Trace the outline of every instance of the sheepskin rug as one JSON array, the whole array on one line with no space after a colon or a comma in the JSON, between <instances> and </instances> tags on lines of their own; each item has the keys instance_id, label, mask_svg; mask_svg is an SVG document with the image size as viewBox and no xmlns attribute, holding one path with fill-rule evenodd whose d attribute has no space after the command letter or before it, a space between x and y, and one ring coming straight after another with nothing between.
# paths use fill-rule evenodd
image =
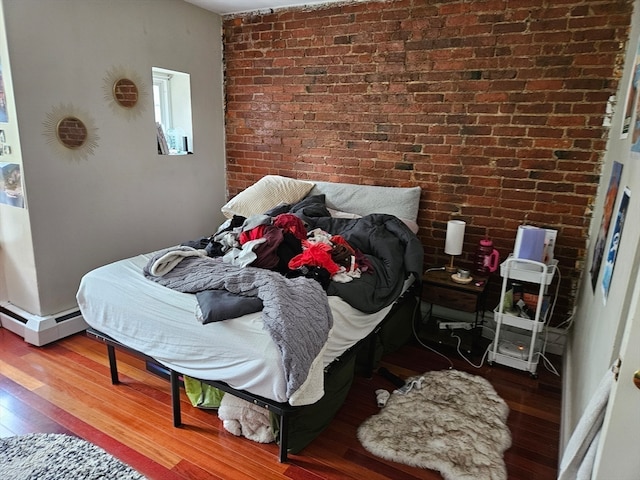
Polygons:
<instances>
[{"instance_id":1,"label":"sheepskin rug","mask_svg":"<svg viewBox=\"0 0 640 480\"><path fill-rule=\"evenodd\" d=\"M382 458L418 467L440 471L445 480L500 480L508 478L502 454L511 446L511 435L506 423L509 411L507 404L495 391L489 382L481 377L454 370L432 371L420 376L407 379L407 383L420 379L420 388L414 388L404 395L394 392L380 412L366 420L358 429L358 437L364 448L373 454Z\"/></svg>"}]
</instances>

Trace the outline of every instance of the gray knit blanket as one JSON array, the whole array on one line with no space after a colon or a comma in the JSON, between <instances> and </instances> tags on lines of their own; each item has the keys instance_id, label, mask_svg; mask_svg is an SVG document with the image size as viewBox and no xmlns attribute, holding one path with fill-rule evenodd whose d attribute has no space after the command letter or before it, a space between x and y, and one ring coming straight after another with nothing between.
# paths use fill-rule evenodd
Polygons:
<instances>
[{"instance_id":1,"label":"gray knit blanket","mask_svg":"<svg viewBox=\"0 0 640 480\"><path fill-rule=\"evenodd\" d=\"M333 320L326 293L317 281L303 277L289 279L276 272L254 267L239 267L222 262L220 257L214 258L192 254L188 247L175 247L156 252L143 270L145 277L166 287L185 293L194 293L209 289L223 289L235 294L258 297L263 301L262 318L266 329L281 353L287 386L287 398L291 397L306 381L311 368L323 349L333 324ZM160 271L161 275L151 273Z\"/></svg>"}]
</instances>

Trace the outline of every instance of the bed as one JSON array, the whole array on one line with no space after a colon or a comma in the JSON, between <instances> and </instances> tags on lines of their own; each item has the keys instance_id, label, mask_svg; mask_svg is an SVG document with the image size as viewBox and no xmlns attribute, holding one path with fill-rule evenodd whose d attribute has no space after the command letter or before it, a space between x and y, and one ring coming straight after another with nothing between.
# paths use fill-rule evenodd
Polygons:
<instances>
[{"instance_id":1,"label":"bed","mask_svg":"<svg viewBox=\"0 0 640 480\"><path fill-rule=\"evenodd\" d=\"M113 384L118 382L115 350L125 349L162 366L169 374L172 384L174 425L181 425L178 378L194 379L270 411L271 431L280 444L280 461L286 461L288 452L298 453L329 423L346 398L358 360L365 359L369 370L381 355L398 347L410 337L418 303L416 288L422 268L422 246L416 235L420 187L398 188L297 180L269 174L222 206L222 211L228 220L207 237L186 240L184 244L118 261L87 273L82 280L76 297L90 336L107 344ZM266 232L254 226L277 224L287 240L304 233L303 250L283 248L285 242L279 239L276 260ZM244 237L243 249L226 243L232 231L237 239L240 224ZM220 305L226 305L228 295L237 315L220 314ZM343 253L341 261L327 261L326 251ZM342 246L329 250L325 245ZM251 306L249 300L262 303Z\"/></svg>"}]
</instances>

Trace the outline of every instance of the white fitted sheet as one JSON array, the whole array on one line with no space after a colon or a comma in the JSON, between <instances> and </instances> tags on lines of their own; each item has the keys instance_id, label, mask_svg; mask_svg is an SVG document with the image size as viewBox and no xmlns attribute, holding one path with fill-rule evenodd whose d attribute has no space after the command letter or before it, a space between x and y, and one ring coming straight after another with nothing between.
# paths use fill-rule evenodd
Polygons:
<instances>
[{"instance_id":1,"label":"white fitted sheet","mask_svg":"<svg viewBox=\"0 0 640 480\"><path fill-rule=\"evenodd\" d=\"M182 293L164 287L145 278L141 271L153 254L149 253L126 259L97 268L83 276L77 295L78 304L85 320L89 325L125 345L151 357L167 367L194 378L223 381L235 388L281 402L287 402L285 377L277 347L263 327L260 312L203 326L196 318L197 301L195 295ZM324 352L324 367L361 339L367 336L393 307L389 306L373 314L366 314L353 308L337 296L329 296L329 302L335 321Z\"/></svg>"}]
</instances>

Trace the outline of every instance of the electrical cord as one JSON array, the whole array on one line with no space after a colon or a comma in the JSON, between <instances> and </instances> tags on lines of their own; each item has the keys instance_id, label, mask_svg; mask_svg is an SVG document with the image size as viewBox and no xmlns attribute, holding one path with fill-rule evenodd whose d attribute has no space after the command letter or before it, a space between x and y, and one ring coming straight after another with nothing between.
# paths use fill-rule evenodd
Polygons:
<instances>
[{"instance_id":1,"label":"electrical cord","mask_svg":"<svg viewBox=\"0 0 640 480\"><path fill-rule=\"evenodd\" d=\"M559 292L559 289L562 277L561 278L561 273L557 265L554 265L554 269L556 273L557 271L558 276L558 280L556 285L556 289L554 295L553 301L551 305L548 313L547 318L551 319L555 309Z\"/></svg>"},{"instance_id":2,"label":"electrical cord","mask_svg":"<svg viewBox=\"0 0 640 480\"><path fill-rule=\"evenodd\" d=\"M483 366L492 345L487 346L483 354L479 364L475 364L468 358L464 354L461 349L462 339L453 329L449 329L451 337L456 339L456 350L459 356L471 366L478 369ZM541 351L534 353L538 358L542 358L544 367L552 373L559 377L558 372L551 361L545 356L548 339L548 326L545 330L545 337ZM412 324L413 333L415 338L421 346L434 353L446 359L449 364L449 370L454 368L453 363L449 357L431 347L423 342L420 338L416 329L416 324L415 320ZM549 308L547 318L551 318L555 308L558 296L561 277L557 265L553 267L558 274L558 280L554 294L553 301ZM425 273L445 270L445 266L426 269ZM414 310L414 319L421 305L419 297ZM573 321L574 314L568 319L559 325L559 327L568 322L570 327ZM483 327L495 333L495 330L483 325Z\"/></svg>"},{"instance_id":3,"label":"electrical cord","mask_svg":"<svg viewBox=\"0 0 640 480\"><path fill-rule=\"evenodd\" d=\"M456 334L454 330L450 328L450 336L456 339L456 350L460 357L464 360L471 366L475 368L482 368L492 345L487 346L483 354L479 364L475 364L468 358L464 354L461 350L462 338ZM553 364L546 356L546 346L548 342L548 327L546 324L544 329L545 335L541 351L533 353L538 359L542 358L544 367L556 376L561 376ZM453 363L449 357L429 346L420 339L416 327L415 320L412 325L413 333L415 338L421 346L438 355L446 359L449 364L449 369L454 369ZM552 318L554 312L558 297L561 280L561 274L556 264L553 268L558 275L558 280L551 305L547 314L548 319ZM568 323L567 331L573 324L574 313L566 320L557 326L559 328ZM445 270L445 267L436 267L425 270L425 273ZM413 312L415 319L421 303L419 297ZM487 329L495 334L495 330L485 325L482 327ZM567 333L556 333L558 337Z\"/></svg>"},{"instance_id":4,"label":"electrical cord","mask_svg":"<svg viewBox=\"0 0 640 480\"><path fill-rule=\"evenodd\" d=\"M558 329L562 329L565 331L561 333L556 333L560 336L562 336L566 334L568 330L572 327L575 315L575 308L573 313L565 320L559 324L554 327L554 328ZM565 323L568 326L564 327Z\"/></svg>"},{"instance_id":5,"label":"electrical cord","mask_svg":"<svg viewBox=\"0 0 640 480\"><path fill-rule=\"evenodd\" d=\"M484 353L479 364L477 365L475 364L464 355L460 349L461 343L462 340L460 336L456 335L452 329L451 336L457 339L457 346L456 348L459 355L470 365L475 368L481 368L491 347L491 344L486 348ZM541 352L537 352L533 354L539 358L543 358L543 364L547 370L557 376L561 376L551 361ZM521 359L525 360L524 354L521 355ZM515 345L512 342L507 342Z\"/></svg>"},{"instance_id":6,"label":"electrical cord","mask_svg":"<svg viewBox=\"0 0 640 480\"><path fill-rule=\"evenodd\" d=\"M456 335L453 329L450 329L450 336L457 339L457 343L456 348L458 354L470 365L475 368L481 368L485 360L490 348L490 345L486 348L479 365L476 365L463 354L460 348L461 346L462 340L460 336ZM450 365L449 369L453 369L453 363L449 357L425 344L421 340L418 336L414 325L414 335L419 343L425 348L441 356L447 360ZM425 273L433 271L442 271L446 269L445 267L434 267L426 270ZM496 331L484 326L491 331Z\"/></svg>"},{"instance_id":7,"label":"electrical cord","mask_svg":"<svg viewBox=\"0 0 640 480\"><path fill-rule=\"evenodd\" d=\"M550 360L541 352L537 352L534 354L543 359L543 364L548 371L559 377L560 375L559 373Z\"/></svg>"},{"instance_id":8,"label":"electrical cord","mask_svg":"<svg viewBox=\"0 0 640 480\"><path fill-rule=\"evenodd\" d=\"M412 322L413 333L415 338L420 345L424 348L446 359L449 364L449 369L453 369L454 367L453 363L450 358L426 344L421 340L418 334L416 327L416 321ZM416 314L416 310L419 310L420 306L420 301L418 301L414 310L414 319Z\"/></svg>"},{"instance_id":9,"label":"electrical cord","mask_svg":"<svg viewBox=\"0 0 640 480\"><path fill-rule=\"evenodd\" d=\"M462 341L461 337L455 334L453 328L450 331L450 336L457 339L457 343L456 348L458 354L470 365L475 368L481 368L484 362L489 350L489 346L486 348L482 358L479 365L476 365L463 354L460 348ZM442 356L448 360L451 366L450 368L453 368L453 364L450 359L443 354L425 345L424 346L430 350ZM426 270L426 272L442 270L447 269L444 267L439 267L437 268L433 268ZM419 339L417 340L422 343Z\"/></svg>"},{"instance_id":10,"label":"electrical cord","mask_svg":"<svg viewBox=\"0 0 640 480\"><path fill-rule=\"evenodd\" d=\"M549 325L545 324L544 329L544 338L541 349L540 351L534 354L538 355L543 358L543 364L546 369L555 375L560 376L557 370L545 355L546 353L546 349L549 339ZM559 293L559 289L562 277L559 269L557 265L554 265L554 273L557 273L558 277L558 281L557 282L553 300L550 306L548 314L546 318L551 319L553 315L558 297Z\"/></svg>"},{"instance_id":11,"label":"electrical cord","mask_svg":"<svg viewBox=\"0 0 640 480\"><path fill-rule=\"evenodd\" d=\"M423 342L420 338L417 331L416 327L416 323L414 320L412 323L412 328L414 336L418 343L424 348L446 359L449 364L449 369L453 369L454 367L453 363L449 357L431 347ZM420 311L421 301L420 295L418 297L415 308L414 307L413 317L415 320L417 313ZM425 269L425 273L436 271L444 271L446 267L434 267L426 270ZM422 315L420 315L420 319L422 320Z\"/></svg>"},{"instance_id":12,"label":"electrical cord","mask_svg":"<svg viewBox=\"0 0 640 480\"><path fill-rule=\"evenodd\" d=\"M559 326L553 327L562 331L547 332L547 335L551 335L552 336L551 340L556 341L560 338L567 335L571 325L573 321L573 313L563 324L568 323L566 322L571 322L568 327L563 329Z\"/></svg>"},{"instance_id":13,"label":"electrical cord","mask_svg":"<svg viewBox=\"0 0 640 480\"><path fill-rule=\"evenodd\" d=\"M455 334L452 329L450 336L457 339L457 344L456 349L459 355L470 365L475 368L481 368L483 365L487 355L489 351L490 345L486 348L479 365L476 365L463 354L460 348L462 340L460 336Z\"/></svg>"}]
</instances>

